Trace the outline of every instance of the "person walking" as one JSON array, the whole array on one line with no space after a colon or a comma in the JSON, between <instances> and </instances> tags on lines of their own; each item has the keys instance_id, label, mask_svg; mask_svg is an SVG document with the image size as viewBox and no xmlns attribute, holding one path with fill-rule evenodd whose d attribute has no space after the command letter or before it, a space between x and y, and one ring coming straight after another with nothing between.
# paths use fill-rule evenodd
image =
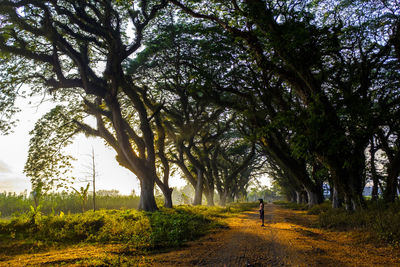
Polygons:
<instances>
[{"instance_id":1,"label":"person walking","mask_svg":"<svg viewBox=\"0 0 400 267\"><path fill-rule=\"evenodd\" d=\"M262 225L261 225L263 228L264 224L264 204L263 199L259 199L260 203L259 209L260 217L261 221L262 219Z\"/></svg>"}]
</instances>

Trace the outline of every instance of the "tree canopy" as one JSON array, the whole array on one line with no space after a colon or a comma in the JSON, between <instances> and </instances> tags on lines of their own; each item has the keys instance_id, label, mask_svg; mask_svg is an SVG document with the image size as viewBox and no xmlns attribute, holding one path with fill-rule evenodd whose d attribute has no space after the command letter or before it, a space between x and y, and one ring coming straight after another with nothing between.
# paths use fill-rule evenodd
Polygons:
<instances>
[{"instance_id":1,"label":"tree canopy","mask_svg":"<svg viewBox=\"0 0 400 267\"><path fill-rule=\"evenodd\" d=\"M0 101L0 131L8 133L12 116L17 110L14 103L22 84L30 84L33 95L50 93L59 105L40 120L33 131L26 171L33 181L51 181L62 176L60 170L70 161L53 144L61 147L69 143L74 134L80 132L102 138L117 152L117 161L140 179L141 189L140 209L157 210L153 191L155 183L164 194L166 207L172 207L171 190L167 182L173 166L177 166L196 191L195 204L201 204L202 193L206 195L208 204L213 204L214 191L219 193L222 204L228 194L233 198L245 193L252 175L265 167L290 199L307 199L310 206L323 201L323 183L329 183L334 207L344 203L349 210L363 208L363 187L371 180L376 192L380 184L386 201L394 201L399 186L400 160L399 138L400 16L398 1L297 1L274 1L252 0L236 1L144 0L138 1L0 0L0 63L2 67ZM382 174L376 170L377 161L374 154L381 150L386 157ZM87 121L89 116L96 121L94 126ZM44 153L48 145L54 149Z\"/></svg>"}]
</instances>

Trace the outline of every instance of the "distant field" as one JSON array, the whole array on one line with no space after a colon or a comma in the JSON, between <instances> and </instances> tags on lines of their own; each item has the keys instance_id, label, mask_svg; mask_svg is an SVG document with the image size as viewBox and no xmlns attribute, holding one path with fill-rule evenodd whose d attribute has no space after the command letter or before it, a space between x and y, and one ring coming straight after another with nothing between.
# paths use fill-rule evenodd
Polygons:
<instances>
[{"instance_id":1,"label":"distant field","mask_svg":"<svg viewBox=\"0 0 400 267\"><path fill-rule=\"evenodd\" d=\"M39 209L43 214L60 214L61 211L65 214L71 213L72 214L82 212L82 200L78 195L69 193L54 193L43 196L40 202ZM17 216L20 214L29 213L35 204L33 200L25 194L5 193L0 193L0 217L5 218L10 218L13 214ZM128 196L118 195L100 195L96 196L96 209L137 209L139 202L139 196ZM89 210L93 209L93 200L90 195L84 206L84 210Z\"/></svg>"}]
</instances>

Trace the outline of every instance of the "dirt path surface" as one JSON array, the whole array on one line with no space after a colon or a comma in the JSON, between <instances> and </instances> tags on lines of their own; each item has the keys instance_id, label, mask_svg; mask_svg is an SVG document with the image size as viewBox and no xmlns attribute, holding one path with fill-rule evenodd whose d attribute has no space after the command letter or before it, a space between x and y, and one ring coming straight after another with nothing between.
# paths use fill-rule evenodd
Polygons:
<instances>
[{"instance_id":1,"label":"dirt path surface","mask_svg":"<svg viewBox=\"0 0 400 267\"><path fill-rule=\"evenodd\" d=\"M274 205L265 205L265 227L261 227L257 211L244 213L240 216L228 220L229 229L209 235L197 241L190 243L187 248L177 251L152 256L152 266L293 266L400 266L400 255L398 250L383 246L372 245L362 233L352 232L332 232L310 227L316 218L302 212L283 209Z\"/></svg>"},{"instance_id":2,"label":"dirt path surface","mask_svg":"<svg viewBox=\"0 0 400 267\"><path fill-rule=\"evenodd\" d=\"M164 253L156 253L148 255L139 255L132 251L125 251L122 245L89 245L75 246L38 253L13 255L6 252L0 253L0 266L154 266L211 266L215 267L232 266L335 266L400 266L400 251L385 245L375 244L371 237L363 233L353 231L347 232L334 232L316 228L311 226L316 223L316 216L308 215L304 212L284 209L278 206L269 204L265 206L265 227L261 227L257 211L245 212L236 217L227 219L228 228L209 234L195 241L189 243L183 248Z\"/></svg>"}]
</instances>

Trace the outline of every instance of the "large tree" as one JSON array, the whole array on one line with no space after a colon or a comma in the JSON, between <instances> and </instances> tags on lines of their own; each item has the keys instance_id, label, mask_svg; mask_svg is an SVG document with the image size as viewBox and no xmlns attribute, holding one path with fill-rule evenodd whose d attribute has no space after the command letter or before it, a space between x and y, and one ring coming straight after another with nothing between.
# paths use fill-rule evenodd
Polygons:
<instances>
[{"instance_id":1,"label":"large tree","mask_svg":"<svg viewBox=\"0 0 400 267\"><path fill-rule=\"evenodd\" d=\"M153 33L146 43L146 47L135 59L131 61L128 70L136 81L139 81L149 88L148 94L152 97L163 103L162 107L163 123L170 140L174 143L173 150L170 150L170 161L179 166L189 182L195 189L194 205L201 204L202 194L206 196L208 205L214 205L214 193L216 184L225 205L226 196L237 193L239 187L243 188L247 185L250 175L249 163L254 155L251 142L244 141L237 128L237 115L230 109L219 107L212 101L198 96L204 93L209 96L207 92L212 86L213 81L203 73L212 73L217 77L225 75L232 61L229 39L223 37L218 29L205 27L201 25L191 25L174 21L177 17L165 16L162 25L158 24ZM238 76L228 81L234 83L236 79L243 78ZM234 149L235 143L241 144ZM224 160L225 164L216 164Z\"/></svg>"},{"instance_id":2,"label":"large tree","mask_svg":"<svg viewBox=\"0 0 400 267\"><path fill-rule=\"evenodd\" d=\"M263 149L265 154L272 155L271 159L277 161L294 183L301 185L309 193L310 205L319 204L322 200L322 191L310 177L306 170L306 161L295 157L290 144L290 139L293 135L282 122L286 116L285 122L299 113L296 108L302 104L293 103L294 99L290 90L287 90L281 80L274 81L272 76L264 77L258 73L258 67L245 55L246 51L243 47L234 44L235 40L217 28L207 25L188 23L180 21L167 25L154 35L146 50L131 65L135 70L142 60L141 68L146 67L146 72L154 74L153 82L167 90L185 90L178 94L187 108L191 102L187 100L195 98L199 103L206 103L209 107L211 102L222 108L241 113L244 118L244 124L253 129L253 133L248 133ZM272 102L274 92L280 90L286 92L280 97L279 106ZM182 110L177 112L179 116L188 113ZM268 78L272 79L265 83Z\"/></svg>"},{"instance_id":3,"label":"large tree","mask_svg":"<svg viewBox=\"0 0 400 267\"><path fill-rule=\"evenodd\" d=\"M141 187L140 209L152 211L157 209L153 192L155 181L168 187L167 180L161 181L157 175L156 160L158 151L162 146L155 145L156 131L152 124L156 118L142 96L144 89L136 85L124 71L124 63L140 48L146 29L160 10L167 5L167 1L161 0L123 1L49 0L45 1L29 0L0 0L0 49L3 59L3 66L18 68L19 64L25 64L24 72L13 73L18 81L31 85L33 93L44 94L48 92L54 94L61 103L67 106L66 110L94 118L95 126L83 119L79 120L62 113L63 109L59 109L59 117L64 116L74 124L74 131L103 138L117 153L117 159L120 164L127 168L139 178ZM8 85L2 79L2 86Z\"/></svg>"},{"instance_id":4,"label":"large tree","mask_svg":"<svg viewBox=\"0 0 400 267\"><path fill-rule=\"evenodd\" d=\"M203 8L204 4L197 1L183 1L171 0L175 5L191 16L218 26L237 40L247 49L248 60L254 61L268 89L262 93L269 98L266 106L270 105L274 109L266 110L270 116L277 112L287 112L287 116L276 125L266 131L260 137L265 139L270 154L285 153L275 158L286 159L278 163L280 167L288 171L286 162L297 163L308 159L308 155L319 161L329 169L333 184L345 196L347 209L357 209L363 206L362 192L364 184L365 158L364 153L371 137L380 125L384 126L388 121L383 114L387 114L385 106L392 106L398 100L397 80L393 77L398 75L398 65L394 63L394 49L391 34L391 26L398 16L394 1L383 1L381 11L374 8L367 11L365 1L345 2L335 1L246 1L208 2L208 8ZM290 134L290 143L285 135L282 135L282 129L288 129ZM284 154L293 155L297 158L294 162ZM292 105L287 99L295 99L295 111ZM271 145L271 137L276 140L272 145L278 145L275 150ZM289 91L295 98L285 98ZM353 13L359 13L360 17L354 18ZM300 163L300 167L304 173L304 164ZM285 148L290 144L289 150Z\"/></svg>"}]
</instances>

